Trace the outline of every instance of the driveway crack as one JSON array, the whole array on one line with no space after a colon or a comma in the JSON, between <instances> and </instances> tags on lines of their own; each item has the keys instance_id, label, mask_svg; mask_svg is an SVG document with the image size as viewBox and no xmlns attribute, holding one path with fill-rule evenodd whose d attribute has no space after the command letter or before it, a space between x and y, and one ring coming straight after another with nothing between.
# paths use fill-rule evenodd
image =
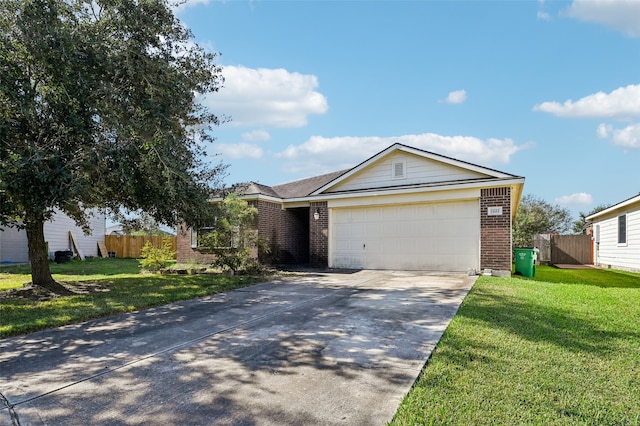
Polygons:
<instances>
[{"instance_id":1,"label":"driveway crack","mask_svg":"<svg viewBox=\"0 0 640 426\"><path fill-rule=\"evenodd\" d=\"M9 414L12 421L12 426L20 426L20 422L17 414L14 409L14 405L10 403L6 397L1 393L0 394L0 402L2 405L1 409L8 409Z\"/></svg>"}]
</instances>

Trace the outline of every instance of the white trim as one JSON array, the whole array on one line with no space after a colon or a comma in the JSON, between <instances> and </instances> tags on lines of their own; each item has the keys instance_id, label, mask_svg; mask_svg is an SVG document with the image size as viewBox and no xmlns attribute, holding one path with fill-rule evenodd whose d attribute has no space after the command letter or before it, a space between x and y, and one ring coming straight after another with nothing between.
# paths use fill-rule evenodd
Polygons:
<instances>
[{"instance_id":1,"label":"white trim","mask_svg":"<svg viewBox=\"0 0 640 426\"><path fill-rule=\"evenodd\" d=\"M327 201L327 207L331 209L335 208L364 207L390 205L441 202L449 202L461 200L480 199L480 189L469 188L471 189L453 189L449 191L444 191L428 193L417 193L389 194L383 197L376 195L366 197L342 199L335 199Z\"/></svg>"},{"instance_id":2,"label":"white trim","mask_svg":"<svg viewBox=\"0 0 640 426\"><path fill-rule=\"evenodd\" d=\"M261 200L268 201L280 204L283 203L284 200L281 198L259 194L244 194L237 197L245 200ZM225 199L222 197L215 197L208 200L209 203L219 203Z\"/></svg>"},{"instance_id":3,"label":"white trim","mask_svg":"<svg viewBox=\"0 0 640 426\"><path fill-rule=\"evenodd\" d=\"M298 198L283 199L275 197L258 194L252 194L240 196L240 198L247 200L263 200L272 202L277 204L281 204L282 209L309 206L311 202L338 200L350 199L350 200L391 195L414 194L422 194L427 197L429 193L456 191L472 189L484 189L508 186L512 188L511 201L511 211L512 221L514 220L525 180L523 177L516 177L512 179L498 180L487 180L463 183L457 182L444 183L440 185L427 184L412 186L410 188L394 187L383 189L361 190L350 192L310 195ZM222 201L222 198L210 199L212 203Z\"/></svg>"},{"instance_id":4,"label":"white trim","mask_svg":"<svg viewBox=\"0 0 640 426\"><path fill-rule=\"evenodd\" d=\"M599 217L607 215L616 211L624 208L636 203L640 203L640 194L627 200L623 201L608 208L585 218L585 220L590 221Z\"/></svg>"},{"instance_id":5,"label":"white trim","mask_svg":"<svg viewBox=\"0 0 640 426\"><path fill-rule=\"evenodd\" d=\"M355 192L351 192L332 194L323 194L311 195L299 198L281 200L286 206L290 203L304 201L321 201L337 199L356 198L397 194L422 192L420 193L476 188L482 189L507 186L524 185L524 178L516 178L517 179L483 181L463 183L455 182L441 185L427 186L425 185L408 188L403 188L395 187L386 189L365 191L361 190Z\"/></svg>"}]
</instances>

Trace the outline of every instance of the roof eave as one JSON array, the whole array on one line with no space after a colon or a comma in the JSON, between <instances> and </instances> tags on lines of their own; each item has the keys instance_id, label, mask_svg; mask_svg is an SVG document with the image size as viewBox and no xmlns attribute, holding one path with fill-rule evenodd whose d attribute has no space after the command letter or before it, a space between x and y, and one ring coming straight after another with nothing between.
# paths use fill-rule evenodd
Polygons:
<instances>
[{"instance_id":1,"label":"roof eave","mask_svg":"<svg viewBox=\"0 0 640 426\"><path fill-rule=\"evenodd\" d=\"M617 211L629 206L640 202L640 194L630 198L614 205L606 209L592 215L586 217L585 220L588 221L592 221L597 218L602 216L606 216Z\"/></svg>"},{"instance_id":2,"label":"roof eave","mask_svg":"<svg viewBox=\"0 0 640 426\"><path fill-rule=\"evenodd\" d=\"M313 194L305 197L286 199L283 200L284 204L296 202L312 201L363 197L380 196L405 193L428 192L433 192L450 190L480 188L486 188L502 186L518 186L521 188L524 184L524 177L511 177L469 182L462 182L456 181L447 183L418 185L409 187L388 187L383 189L377 188L373 188L366 190L356 190L337 193L331 193Z\"/></svg>"}]
</instances>

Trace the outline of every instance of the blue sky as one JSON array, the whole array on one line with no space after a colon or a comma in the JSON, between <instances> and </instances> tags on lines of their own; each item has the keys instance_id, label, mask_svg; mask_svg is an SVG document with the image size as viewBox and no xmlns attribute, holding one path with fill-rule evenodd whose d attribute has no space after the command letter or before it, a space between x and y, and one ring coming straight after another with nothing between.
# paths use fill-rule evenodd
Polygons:
<instances>
[{"instance_id":1,"label":"blue sky","mask_svg":"<svg viewBox=\"0 0 640 426\"><path fill-rule=\"evenodd\" d=\"M354 166L392 144L398 142L525 177L525 192L570 209L575 216L600 204L613 204L640 193L640 1L593 0L551 1L231 1L190 0L175 12L206 50L222 53L218 60L226 80L221 90L202 99L218 116L230 116L232 120L214 129L216 140L208 151L229 165L227 183L253 181L273 185Z\"/></svg>"}]
</instances>

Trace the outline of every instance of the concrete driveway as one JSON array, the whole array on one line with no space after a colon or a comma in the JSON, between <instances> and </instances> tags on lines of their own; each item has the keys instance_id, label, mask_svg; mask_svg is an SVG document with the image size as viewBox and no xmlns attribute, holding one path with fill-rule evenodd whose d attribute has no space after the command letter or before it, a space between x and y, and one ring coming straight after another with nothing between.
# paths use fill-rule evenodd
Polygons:
<instances>
[{"instance_id":1,"label":"concrete driveway","mask_svg":"<svg viewBox=\"0 0 640 426\"><path fill-rule=\"evenodd\" d=\"M290 424L383 425L390 420L477 277L382 271L361 271L353 273L307 273L223 294L54 329L0 341L0 424L38 425L141 424L176 425L277 425Z\"/></svg>"}]
</instances>

